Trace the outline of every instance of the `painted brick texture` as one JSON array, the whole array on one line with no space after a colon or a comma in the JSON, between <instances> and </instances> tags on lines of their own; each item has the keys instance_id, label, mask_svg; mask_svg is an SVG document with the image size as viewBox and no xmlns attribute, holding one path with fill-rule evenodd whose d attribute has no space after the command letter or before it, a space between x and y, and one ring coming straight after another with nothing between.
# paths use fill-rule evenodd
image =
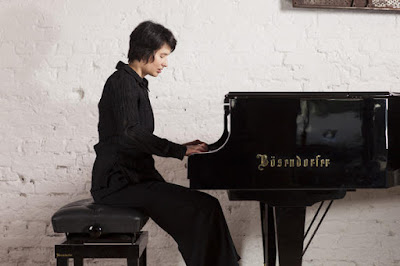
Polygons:
<instances>
[{"instance_id":1,"label":"painted brick texture","mask_svg":"<svg viewBox=\"0 0 400 266\"><path fill-rule=\"evenodd\" d=\"M0 6L0 266L24 266L55 265L53 246L62 240L62 235L53 233L50 221L52 214L65 203L89 197L91 170L94 158L93 146L97 141L97 105L105 81L119 60L126 61L130 33L139 22L150 19L163 24L172 30L178 41L177 49L170 57L169 66L159 78L150 78L150 95L156 118L156 134L180 143L196 139L214 143L222 134L223 118L223 96L230 91L400 91L400 20L399 13L293 9L290 0L269 1L263 0L224 0L108 1L104 0L68 1L42 0L38 1L2 0ZM304 266L400 266L400 188L392 188L387 190L367 190L348 193L344 200L336 201L304 258ZM236 245L242 257L241 266L262 265L262 249L258 202L230 202L223 191L209 192L220 200ZM145 227L150 233L148 256L148 266L184 266L183 261L172 238L151 221ZM158 169L168 181L187 186L186 169L187 160L156 158ZM88 265L124 265L124 260L86 260ZM313 206L306 215L309 222L317 206Z\"/></svg>"}]
</instances>

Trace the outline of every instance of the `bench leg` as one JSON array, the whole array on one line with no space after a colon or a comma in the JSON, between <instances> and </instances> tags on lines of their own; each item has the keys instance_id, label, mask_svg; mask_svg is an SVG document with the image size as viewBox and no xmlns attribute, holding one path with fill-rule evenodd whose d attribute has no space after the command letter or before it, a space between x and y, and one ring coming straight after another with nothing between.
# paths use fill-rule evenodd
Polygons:
<instances>
[{"instance_id":1,"label":"bench leg","mask_svg":"<svg viewBox=\"0 0 400 266\"><path fill-rule=\"evenodd\" d=\"M130 266L146 266L147 264L147 255L146 248L145 248L142 253L141 257L139 258L131 259L127 259L127 265Z\"/></svg>"},{"instance_id":2,"label":"bench leg","mask_svg":"<svg viewBox=\"0 0 400 266\"><path fill-rule=\"evenodd\" d=\"M83 266L83 258L77 257L75 257L74 260L74 266Z\"/></svg>"},{"instance_id":3,"label":"bench leg","mask_svg":"<svg viewBox=\"0 0 400 266\"><path fill-rule=\"evenodd\" d=\"M144 249L141 258L140 256L140 260L139 265L142 266L146 266L147 262L147 254L146 249Z\"/></svg>"},{"instance_id":4,"label":"bench leg","mask_svg":"<svg viewBox=\"0 0 400 266\"><path fill-rule=\"evenodd\" d=\"M57 266L68 266L68 258L57 258Z\"/></svg>"},{"instance_id":5,"label":"bench leg","mask_svg":"<svg viewBox=\"0 0 400 266\"><path fill-rule=\"evenodd\" d=\"M135 259L127 259L127 266L137 266L141 265L139 263L139 258Z\"/></svg>"}]
</instances>

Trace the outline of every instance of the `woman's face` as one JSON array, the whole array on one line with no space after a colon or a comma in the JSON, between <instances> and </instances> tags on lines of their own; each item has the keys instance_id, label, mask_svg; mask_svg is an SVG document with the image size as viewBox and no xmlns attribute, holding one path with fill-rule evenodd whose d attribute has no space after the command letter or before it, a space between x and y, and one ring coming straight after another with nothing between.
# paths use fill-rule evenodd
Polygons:
<instances>
[{"instance_id":1,"label":"woman's face","mask_svg":"<svg viewBox=\"0 0 400 266\"><path fill-rule=\"evenodd\" d=\"M144 76L148 74L154 77L156 77L162 72L163 68L168 66L168 62L167 58L168 56L171 52L171 47L166 44L164 44L160 49L156 51L154 57L154 61L150 62L150 61L144 65L142 69Z\"/></svg>"}]
</instances>

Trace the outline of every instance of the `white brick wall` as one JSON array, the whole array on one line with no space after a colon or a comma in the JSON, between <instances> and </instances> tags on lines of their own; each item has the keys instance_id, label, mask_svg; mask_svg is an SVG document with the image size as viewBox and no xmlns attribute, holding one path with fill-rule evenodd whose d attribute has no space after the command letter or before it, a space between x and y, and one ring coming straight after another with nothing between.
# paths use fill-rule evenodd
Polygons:
<instances>
[{"instance_id":1,"label":"white brick wall","mask_svg":"<svg viewBox=\"0 0 400 266\"><path fill-rule=\"evenodd\" d=\"M90 174L94 157L93 146L97 141L97 105L105 79L112 73L118 60L125 60L130 32L141 21L151 19L161 23L172 29L178 40L177 50L170 56L169 68L157 79L149 78L152 102L156 116L156 133L177 142L184 142L198 138L210 142L217 140L222 133L223 95L230 91L369 91L377 90L400 91L400 19L397 13L292 9L290 0L270 1L266 0L124 1L75 0L69 1L41 0L37 1L1 0L0 5L0 209L0 265L55 265L53 245L62 239L61 235L53 233L49 218L57 209L68 202L89 196ZM393 188L388 190L372 190L349 193L346 198L335 203L305 257L304 265L321 266L389 266L400 265L400 188ZM220 199L244 266L262 265L262 256L258 204L254 202L229 202L224 192L210 192ZM149 266L169 266L184 265L173 240L151 221L146 227L150 231ZM187 186L185 161L157 158L157 165L167 180ZM121 260L95 260L89 265L125 265Z\"/></svg>"}]
</instances>

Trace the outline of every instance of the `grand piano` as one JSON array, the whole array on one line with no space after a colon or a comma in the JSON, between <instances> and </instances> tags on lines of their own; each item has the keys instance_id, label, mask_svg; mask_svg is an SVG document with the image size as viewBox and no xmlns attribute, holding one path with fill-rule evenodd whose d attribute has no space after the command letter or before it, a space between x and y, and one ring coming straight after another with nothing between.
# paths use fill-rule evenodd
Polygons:
<instances>
[{"instance_id":1,"label":"grand piano","mask_svg":"<svg viewBox=\"0 0 400 266\"><path fill-rule=\"evenodd\" d=\"M280 266L301 266L303 255L307 247L303 242L311 227L305 230L305 217L306 207L321 202L320 211L323 202L329 202L322 217L324 217L333 200L343 198L347 192L358 189L389 188L400 184L400 96L387 92L282 93L272 92L231 92L224 97L224 132L218 141L209 146L209 152L191 155L188 160L188 176L191 188L209 190L228 190L229 200L252 200L260 202L264 252L264 265L275 266L278 259Z\"/></svg>"}]
</instances>

